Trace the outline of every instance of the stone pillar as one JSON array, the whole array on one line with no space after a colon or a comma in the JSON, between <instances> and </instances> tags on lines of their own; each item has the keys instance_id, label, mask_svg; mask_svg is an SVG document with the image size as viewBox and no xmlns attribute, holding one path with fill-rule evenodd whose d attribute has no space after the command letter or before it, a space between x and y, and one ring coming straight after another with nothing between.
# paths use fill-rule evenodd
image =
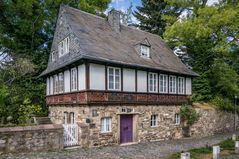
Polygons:
<instances>
[{"instance_id":1,"label":"stone pillar","mask_svg":"<svg viewBox=\"0 0 239 159\"><path fill-rule=\"evenodd\" d=\"M239 154L239 141L235 141L235 153L238 154Z\"/></svg>"},{"instance_id":2,"label":"stone pillar","mask_svg":"<svg viewBox=\"0 0 239 159\"><path fill-rule=\"evenodd\" d=\"M219 159L220 155L220 146L213 146L213 159Z\"/></svg>"},{"instance_id":3,"label":"stone pillar","mask_svg":"<svg viewBox=\"0 0 239 159\"><path fill-rule=\"evenodd\" d=\"M190 153L188 152L183 152L185 153L181 153L181 159L190 159Z\"/></svg>"}]
</instances>

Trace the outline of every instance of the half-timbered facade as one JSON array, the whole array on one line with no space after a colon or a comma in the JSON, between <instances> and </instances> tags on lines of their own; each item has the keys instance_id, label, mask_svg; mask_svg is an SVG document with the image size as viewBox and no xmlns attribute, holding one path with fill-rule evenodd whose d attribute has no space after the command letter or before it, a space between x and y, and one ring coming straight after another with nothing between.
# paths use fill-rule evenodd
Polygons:
<instances>
[{"instance_id":1,"label":"half-timbered facade","mask_svg":"<svg viewBox=\"0 0 239 159\"><path fill-rule=\"evenodd\" d=\"M66 134L70 124L74 125L74 131L75 139L71 139L72 135L65 137L66 142L68 141L70 145L93 146L113 144L134 143L166 139L181 138L181 132L179 110L181 105L189 102L189 98L192 92L192 78L197 75L183 64L166 45L160 37L137 29L126 26L120 24L120 13L114 10L111 11L106 19L66 6L62 6L60 10L50 56L47 69L42 74L46 79L46 101L49 108L49 116L54 123L58 123L65 124Z\"/></svg>"}]
</instances>

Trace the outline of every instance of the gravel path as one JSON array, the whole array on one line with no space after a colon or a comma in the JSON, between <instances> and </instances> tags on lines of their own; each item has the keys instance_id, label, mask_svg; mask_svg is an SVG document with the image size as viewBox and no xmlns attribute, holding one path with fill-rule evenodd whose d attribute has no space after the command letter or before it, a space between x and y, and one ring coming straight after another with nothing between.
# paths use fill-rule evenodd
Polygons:
<instances>
[{"instance_id":1,"label":"gravel path","mask_svg":"<svg viewBox=\"0 0 239 159\"><path fill-rule=\"evenodd\" d=\"M215 145L221 141L231 137L233 135L230 133L224 134L198 138L191 138L175 140L162 141L147 143L142 143L133 145L123 146L112 146L95 148L87 149L78 148L78 149L65 150L54 152L35 152L15 154L11 154L0 156L1 159L121 159L125 158L130 159L155 159L167 156L173 153L178 152L185 151L189 149L203 147L207 145ZM233 158L224 158L227 159L235 159ZM239 132L236 133L239 135ZM239 157L235 156L237 158Z\"/></svg>"}]
</instances>

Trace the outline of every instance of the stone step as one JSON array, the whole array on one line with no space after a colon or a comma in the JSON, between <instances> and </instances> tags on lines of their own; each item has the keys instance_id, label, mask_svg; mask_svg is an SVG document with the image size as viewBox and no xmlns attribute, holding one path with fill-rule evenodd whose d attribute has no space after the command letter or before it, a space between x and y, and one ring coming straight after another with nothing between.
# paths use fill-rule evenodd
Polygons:
<instances>
[{"instance_id":1,"label":"stone step","mask_svg":"<svg viewBox=\"0 0 239 159\"><path fill-rule=\"evenodd\" d=\"M34 123L38 125L47 124L52 124L52 123L49 117L33 117L34 119Z\"/></svg>"}]
</instances>

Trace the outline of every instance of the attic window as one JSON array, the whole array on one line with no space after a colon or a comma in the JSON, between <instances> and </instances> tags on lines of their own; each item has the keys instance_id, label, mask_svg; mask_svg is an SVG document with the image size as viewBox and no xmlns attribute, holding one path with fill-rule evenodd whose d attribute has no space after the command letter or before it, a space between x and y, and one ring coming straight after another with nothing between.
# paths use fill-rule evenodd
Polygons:
<instances>
[{"instance_id":1,"label":"attic window","mask_svg":"<svg viewBox=\"0 0 239 159\"><path fill-rule=\"evenodd\" d=\"M68 53L69 53L69 37L66 37L65 39L58 44L58 48L59 56L60 57Z\"/></svg>"},{"instance_id":2,"label":"attic window","mask_svg":"<svg viewBox=\"0 0 239 159\"><path fill-rule=\"evenodd\" d=\"M150 47L145 45L141 45L140 52L142 57L144 57L149 58L150 56Z\"/></svg>"},{"instance_id":3,"label":"attic window","mask_svg":"<svg viewBox=\"0 0 239 159\"><path fill-rule=\"evenodd\" d=\"M51 53L51 62L54 62L56 59L56 52L54 51L52 52Z\"/></svg>"}]
</instances>

